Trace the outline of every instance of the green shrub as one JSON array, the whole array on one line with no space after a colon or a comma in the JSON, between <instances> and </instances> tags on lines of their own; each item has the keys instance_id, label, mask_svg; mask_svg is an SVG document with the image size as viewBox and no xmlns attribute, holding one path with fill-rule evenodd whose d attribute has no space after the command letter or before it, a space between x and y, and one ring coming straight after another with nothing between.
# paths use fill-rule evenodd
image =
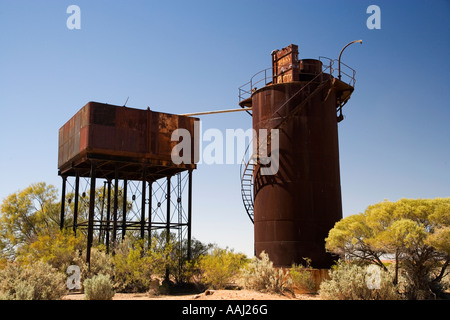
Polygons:
<instances>
[{"instance_id":1,"label":"green shrub","mask_svg":"<svg viewBox=\"0 0 450 320\"><path fill-rule=\"evenodd\" d=\"M315 292L315 282L311 272L307 269L311 269L311 260L306 258L306 266L293 264L289 272L293 282L293 286L297 287L297 288L305 290L309 292Z\"/></svg>"},{"instance_id":2,"label":"green shrub","mask_svg":"<svg viewBox=\"0 0 450 320\"><path fill-rule=\"evenodd\" d=\"M0 271L0 299L13 300L57 300L62 298L67 292L65 281L67 277L48 264L41 261L37 261L31 266L22 266L16 263L8 263L4 269Z\"/></svg>"},{"instance_id":3,"label":"green shrub","mask_svg":"<svg viewBox=\"0 0 450 320\"><path fill-rule=\"evenodd\" d=\"M105 249L101 247L91 247L90 266L90 270L88 271L86 270L85 278L91 278L96 275L101 274L108 275L112 278L114 274L113 258L111 254L107 254ZM83 268L89 268L85 262L85 254L83 254L82 261L78 260L78 263L80 266L83 265Z\"/></svg>"},{"instance_id":4,"label":"green shrub","mask_svg":"<svg viewBox=\"0 0 450 320\"><path fill-rule=\"evenodd\" d=\"M273 263L269 260L269 256L263 251L260 255L260 259L256 257L253 257L249 264L244 269L242 273L243 286L248 289L266 292L282 293L289 289L292 285L292 280L289 276L289 273L280 268L278 269L273 267Z\"/></svg>"},{"instance_id":5,"label":"green shrub","mask_svg":"<svg viewBox=\"0 0 450 320\"><path fill-rule=\"evenodd\" d=\"M84 296L85 300L111 300L115 294L113 287L113 283L111 280L109 275L98 274L84 281Z\"/></svg>"},{"instance_id":6,"label":"green shrub","mask_svg":"<svg viewBox=\"0 0 450 320\"><path fill-rule=\"evenodd\" d=\"M115 281L114 288L120 292L147 292L150 288L152 280L159 276L161 276L165 270L166 262L166 254L158 252L154 250L149 250L145 251L142 240L132 243L126 240L116 248L114 258L113 256L114 283Z\"/></svg>"},{"instance_id":7,"label":"green shrub","mask_svg":"<svg viewBox=\"0 0 450 320\"><path fill-rule=\"evenodd\" d=\"M320 297L327 300L397 300L401 297L397 291L397 286L393 284L393 280L392 275L388 272L380 269L376 287L369 288L372 275L368 272L367 266L361 266L354 264L340 261L330 272L331 279L322 281L319 291Z\"/></svg>"},{"instance_id":8,"label":"green shrub","mask_svg":"<svg viewBox=\"0 0 450 320\"><path fill-rule=\"evenodd\" d=\"M215 248L212 253L200 257L198 265L201 275L201 281L202 283L215 289L222 289L226 287L226 285L232 283L236 278L239 273L241 268L246 262L246 255L239 253L234 253L233 250Z\"/></svg>"}]
</instances>

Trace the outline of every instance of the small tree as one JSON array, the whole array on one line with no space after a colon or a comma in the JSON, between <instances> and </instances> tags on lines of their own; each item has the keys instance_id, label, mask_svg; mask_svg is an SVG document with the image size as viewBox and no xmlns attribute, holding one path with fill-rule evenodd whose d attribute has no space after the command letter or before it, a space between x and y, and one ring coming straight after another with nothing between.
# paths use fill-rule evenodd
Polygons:
<instances>
[{"instance_id":1,"label":"small tree","mask_svg":"<svg viewBox=\"0 0 450 320\"><path fill-rule=\"evenodd\" d=\"M34 242L25 244L18 252L18 255L16 260L24 264L32 265L35 262L40 260L63 272L66 270L69 265L77 264L79 260L79 254L84 247L84 240L82 236L75 237L71 230L65 230L61 231L57 230L49 234L50 233L39 234Z\"/></svg>"},{"instance_id":2,"label":"small tree","mask_svg":"<svg viewBox=\"0 0 450 320\"><path fill-rule=\"evenodd\" d=\"M387 270L382 261L383 257L395 259L394 284L398 283L399 268L403 268L411 284L406 289L407 296L411 299L431 297L441 292L440 282L445 275L450 261L450 212L450 198L437 198L435 199L402 199L396 202L385 201L368 207L364 213L347 217L338 222L330 232L326 240L326 247L328 251L338 254L345 258L365 263L373 263Z\"/></svg>"},{"instance_id":3,"label":"small tree","mask_svg":"<svg viewBox=\"0 0 450 320\"><path fill-rule=\"evenodd\" d=\"M56 188L43 182L29 185L26 189L14 193L5 198L0 207L0 254L9 259L14 259L18 251L25 245L30 244L36 240L40 234L50 234L59 229L59 222L60 218L58 200L58 193Z\"/></svg>"}]
</instances>

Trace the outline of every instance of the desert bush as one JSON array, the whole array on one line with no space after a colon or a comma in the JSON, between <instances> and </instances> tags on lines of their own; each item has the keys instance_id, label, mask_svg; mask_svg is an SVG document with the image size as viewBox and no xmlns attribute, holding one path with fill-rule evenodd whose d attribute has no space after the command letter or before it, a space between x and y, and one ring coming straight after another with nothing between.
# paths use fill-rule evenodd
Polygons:
<instances>
[{"instance_id":1,"label":"desert bush","mask_svg":"<svg viewBox=\"0 0 450 320\"><path fill-rule=\"evenodd\" d=\"M111 300L115 294L113 287L113 283L109 275L99 274L84 281L84 296L85 300Z\"/></svg>"},{"instance_id":2,"label":"desert bush","mask_svg":"<svg viewBox=\"0 0 450 320\"><path fill-rule=\"evenodd\" d=\"M308 269L311 269L311 260L306 257L306 266L293 264L289 272L293 282L293 286L303 289L309 292L315 292L315 283L314 279L312 275Z\"/></svg>"},{"instance_id":3,"label":"desert bush","mask_svg":"<svg viewBox=\"0 0 450 320\"><path fill-rule=\"evenodd\" d=\"M84 280L92 277L99 274L109 275L112 280L114 277L114 272L112 259L113 259L111 255L106 253L103 247L99 246L99 247L91 247L90 266L86 262L86 252L84 252L80 255L78 254L72 260L70 265L74 265L80 267L80 281L83 285ZM67 274L67 268L61 271Z\"/></svg>"},{"instance_id":4,"label":"desert bush","mask_svg":"<svg viewBox=\"0 0 450 320\"><path fill-rule=\"evenodd\" d=\"M226 285L231 283L235 280L241 269L246 263L246 255L239 253L235 253L231 250L227 249L215 248L211 253L200 257L198 265L201 275L201 281L202 283L215 289L222 289L226 287Z\"/></svg>"},{"instance_id":5,"label":"desert bush","mask_svg":"<svg viewBox=\"0 0 450 320\"><path fill-rule=\"evenodd\" d=\"M191 253L190 259L187 259L188 243L186 239L181 242L181 247L178 242L174 245L176 252L174 259L171 260L175 262L170 270L173 276L173 280L175 281L175 285L184 287L188 284L194 285L200 290L205 289L201 279L202 271L200 268L199 262L202 257L206 255L214 249L215 245L210 243L208 244L203 243L193 238L190 243ZM179 262L179 257L184 260L181 265Z\"/></svg>"},{"instance_id":6,"label":"desert bush","mask_svg":"<svg viewBox=\"0 0 450 320\"><path fill-rule=\"evenodd\" d=\"M24 246L18 253L17 261L18 261L22 264L32 265L39 260L49 264L63 273L69 265L73 265L78 260L79 254L83 246L83 237L77 237L69 230L53 232L52 234L42 234L38 235L36 240Z\"/></svg>"},{"instance_id":7,"label":"desert bush","mask_svg":"<svg viewBox=\"0 0 450 320\"><path fill-rule=\"evenodd\" d=\"M242 270L242 279L244 287L248 289L266 292L282 293L289 289L292 285L292 280L289 275L289 273L280 268L278 269L273 267L273 263L269 260L269 256L264 251L260 253L260 258L253 257L246 267Z\"/></svg>"},{"instance_id":8,"label":"desert bush","mask_svg":"<svg viewBox=\"0 0 450 320\"><path fill-rule=\"evenodd\" d=\"M41 261L38 261L31 266L23 266L17 263L8 263L4 269L0 271L0 299L13 300L57 300L62 298L66 293L66 276L55 269L48 264Z\"/></svg>"},{"instance_id":9,"label":"desert bush","mask_svg":"<svg viewBox=\"0 0 450 320\"><path fill-rule=\"evenodd\" d=\"M375 274L370 274L367 267L351 263L339 261L330 272L331 279L322 281L319 291L320 298L330 300L397 300L401 298L398 292L397 286L393 284L393 276L388 272L380 269L379 274L379 278L374 278ZM370 281L376 279L376 285Z\"/></svg>"},{"instance_id":10,"label":"desert bush","mask_svg":"<svg viewBox=\"0 0 450 320\"><path fill-rule=\"evenodd\" d=\"M114 275L114 270L113 257L111 254L107 254L105 248L101 246L91 248L90 265L90 271L86 270L85 274L85 278L91 278L94 276L99 274L108 275L112 278ZM88 267L84 261L86 261L85 254L77 260L78 265L83 267L85 270Z\"/></svg>"},{"instance_id":11,"label":"desert bush","mask_svg":"<svg viewBox=\"0 0 450 320\"><path fill-rule=\"evenodd\" d=\"M126 241L117 248L116 253L113 258L114 274L114 288L120 292L145 292L149 289L152 275L152 272L148 257L144 256L144 250L141 244L137 243L134 247Z\"/></svg>"}]
</instances>

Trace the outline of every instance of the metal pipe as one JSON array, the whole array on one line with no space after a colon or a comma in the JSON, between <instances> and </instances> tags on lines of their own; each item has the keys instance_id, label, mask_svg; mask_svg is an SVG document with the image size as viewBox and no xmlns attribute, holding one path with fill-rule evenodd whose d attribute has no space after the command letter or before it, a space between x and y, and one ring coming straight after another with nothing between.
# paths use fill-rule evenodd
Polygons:
<instances>
[{"instance_id":1,"label":"metal pipe","mask_svg":"<svg viewBox=\"0 0 450 320\"><path fill-rule=\"evenodd\" d=\"M190 113L184 114L180 114L180 116L191 116L206 115L211 114L226 113L244 111L250 111L253 109L250 107L246 108L232 109L224 110L210 111L202 112Z\"/></svg>"},{"instance_id":2,"label":"metal pipe","mask_svg":"<svg viewBox=\"0 0 450 320\"><path fill-rule=\"evenodd\" d=\"M341 80L341 56L344 50L350 45L354 43L358 43L358 42L362 44L362 40L356 40L354 41L353 41L344 46L341 51L339 55L338 63L338 67L339 71L338 76L339 80Z\"/></svg>"}]
</instances>

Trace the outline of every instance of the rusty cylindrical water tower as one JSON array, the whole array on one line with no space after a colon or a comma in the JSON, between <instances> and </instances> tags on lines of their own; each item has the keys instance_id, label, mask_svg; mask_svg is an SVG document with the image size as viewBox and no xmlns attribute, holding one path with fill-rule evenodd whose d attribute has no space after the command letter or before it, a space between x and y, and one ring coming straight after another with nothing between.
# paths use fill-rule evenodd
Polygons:
<instances>
[{"instance_id":1,"label":"rusty cylindrical water tower","mask_svg":"<svg viewBox=\"0 0 450 320\"><path fill-rule=\"evenodd\" d=\"M255 241L255 255L265 251L275 266L286 267L304 262L303 258L310 258L314 268L328 268L333 264L333 258L325 249L325 240L329 231L342 217L338 138L338 122L342 120L342 107L349 99L354 87L354 71L345 65L344 78L338 79L333 76L338 67L336 61L327 58L298 60L298 46L290 45L284 49L272 51L272 67L257 74L247 84L240 88L240 107L252 107L253 127L258 134L260 129L267 129L269 133L267 139L267 150L271 150L271 129L278 129L279 147L279 169L271 175L263 175L261 170L264 165L257 156L245 163L242 173L242 186L244 203L250 218L254 221ZM245 176L252 176L252 202L246 194ZM265 145L262 136L258 135L258 145Z\"/></svg>"}]
</instances>

